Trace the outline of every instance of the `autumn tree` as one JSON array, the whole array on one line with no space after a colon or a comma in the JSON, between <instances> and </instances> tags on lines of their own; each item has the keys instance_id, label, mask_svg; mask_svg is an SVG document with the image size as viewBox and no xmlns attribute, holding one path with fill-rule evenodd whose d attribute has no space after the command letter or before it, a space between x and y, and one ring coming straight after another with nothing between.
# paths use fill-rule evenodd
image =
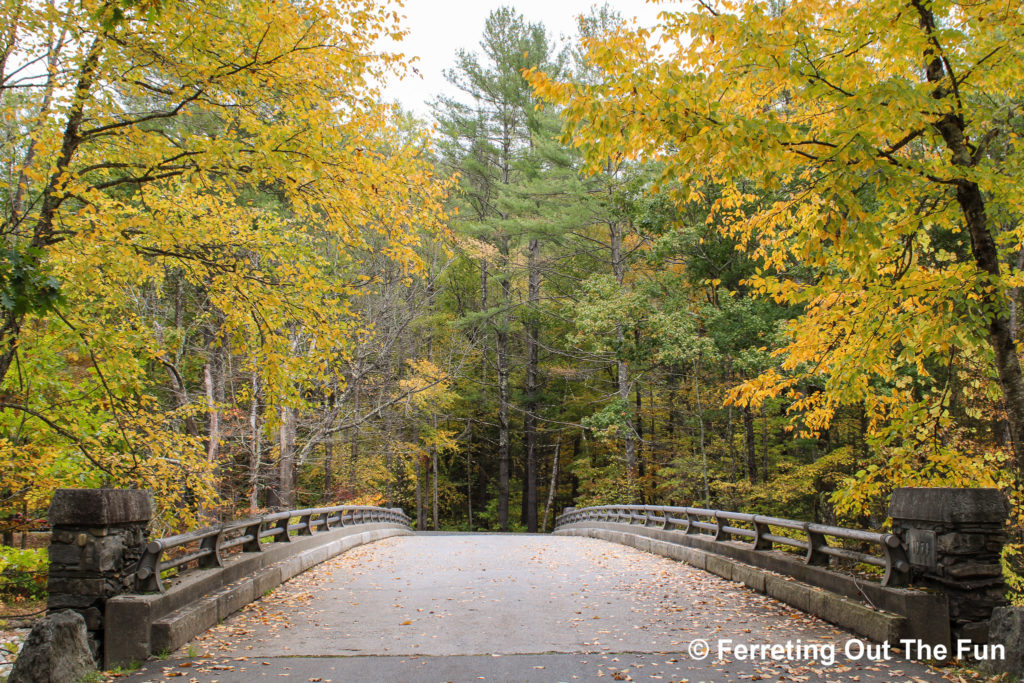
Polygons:
<instances>
[{"instance_id":1,"label":"autumn tree","mask_svg":"<svg viewBox=\"0 0 1024 683\"><path fill-rule=\"evenodd\" d=\"M291 462L301 445L291 441L295 422L310 401L309 387L334 374L362 327L350 304L360 294L358 251L373 248L409 275L424 267L416 246L444 220L438 201L443 189L422 157L419 136L400 138L394 109L377 104L377 80L400 66L398 58L375 49L380 36L401 34L389 4L368 0L329 2L21 3L3 3L2 100L6 123L2 229L5 258L0 274L0 375L4 383L3 450L12 457L44 449L82 484L116 483L154 486L166 506L192 510L212 501L223 405L249 406L256 464L262 460L260 440L275 434L280 503L294 500ZM229 364L253 379L240 385L225 369ZM27 419L44 428L30 435L17 426ZM204 353L190 354L199 329ZM181 292L190 292L195 306L182 305Z\"/></svg>"},{"instance_id":2,"label":"autumn tree","mask_svg":"<svg viewBox=\"0 0 1024 683\"><path fill-rule=\"evenodd\" d=\"M1018 8L1003 2L960 3L896 1L866 4L706 2L694 11L665 14L657 49L647 29L626 30L589 42L589 58L603 76L594 84L561 83L536 73L530 78L540 94L565 107L569 138L585 150L595 167L610 156L659 160L679 202L695 199L709 180L725 188L713 204L712 219L762 266L748 281L757 292L806 311L789 326L780 365L747 382L734 398L744 406L783 394L809 434L825 429L841 405L864 405L878 446L898 458L920 458L919 443L930 443L926 464L896 470L917 481L989 480L982 467L958 457L950 433L948 369L965 358L985 361L1001 398L1017 472L1024 464L1024 395L1008 292L1018 285L1020 149L1016 139L1022 28ZM793 277L793 262L812 269L812 278ZM980 398L986 389L967 387ZM999 415L988 422L998 431Z\"/></svg>"}]
</instances>

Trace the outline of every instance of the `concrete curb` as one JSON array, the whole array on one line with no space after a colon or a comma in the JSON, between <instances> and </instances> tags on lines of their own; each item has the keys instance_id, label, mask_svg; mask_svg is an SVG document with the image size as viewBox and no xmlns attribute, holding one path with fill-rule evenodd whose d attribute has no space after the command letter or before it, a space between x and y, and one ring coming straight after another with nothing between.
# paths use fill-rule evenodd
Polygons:
<instances>
[{"instance_id":1,"label":"concrete curb","mask_svg":"<svg viewBox=\"0 0 1024 683\"><path fill-rule=\"evenodd\" d=\"M735 582L874 641L895 643L903 638L918 638L941 642L944 636L948 645L948 627L944 634L935 630L934 613L945 605L940 596L917 590L920 599L907 599L908 589L888 589L872 586L891 593L886 605L893 611L877 609L857 599L760 567L704 549L689 547L684 543L694 541L693 537L680 534L670 540L652 537L673 533L622 524L602 523L598 526L581 523L557 530L556 535L584 536L629 546L680 561ZM716 543L710 539L695 539L699 542ZM948 618L937 623L948 624ZM922 624L921 619L930 620Z\"/></svg>"},{"instance_id":2,"label":"concrete curb","mask_svg":"<svg viewBox=\"0 0 1024 683\"><path fill-rule=\"evenodd\" d=\"M107 601L105 615L104 669L144 662L152 654L172 651L291 578L352 548L386 538L413 534L409 530L381 523L345 527L307 537L293 537L290 543L275 543L262 553L246 553L233 556L221 568L191 571L183 580L163 594L117 596Z\"/></svg>"}]
</instances>

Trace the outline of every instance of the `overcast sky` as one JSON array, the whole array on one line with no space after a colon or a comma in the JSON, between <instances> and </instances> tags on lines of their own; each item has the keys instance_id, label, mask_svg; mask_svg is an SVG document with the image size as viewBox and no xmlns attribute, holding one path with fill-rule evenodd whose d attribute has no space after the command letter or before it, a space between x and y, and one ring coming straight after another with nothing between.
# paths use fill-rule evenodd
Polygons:
<instances>
[{"instance_id":1,"label":"overcast sky","mask_svg":"<svg viewBox=\"0 0 1024 683\"><path fill-rule=\"evenodd\" d=\"M429 114L428 101L441 92L451 92L442 72L454 65L456 52L460 49L479 51L479 42L487 16L492 10L505 5L513 6L530 22L543 22L550 37L557 40L560 36L573 37L576 32L576 16L587 13L597 0L406 0L404 24L410 33L400 44L391 48L420 59L415 65L423 79L412 76L404 81L390 84L385 93L388 99L398 100L404 107L424 117ZM655 5L642 0L608 0L608 4L625 17L636 17L641 25L654 26L659 12L668 9L678 9L689 3L663 2Z\"/></svg>"}]
</instances>

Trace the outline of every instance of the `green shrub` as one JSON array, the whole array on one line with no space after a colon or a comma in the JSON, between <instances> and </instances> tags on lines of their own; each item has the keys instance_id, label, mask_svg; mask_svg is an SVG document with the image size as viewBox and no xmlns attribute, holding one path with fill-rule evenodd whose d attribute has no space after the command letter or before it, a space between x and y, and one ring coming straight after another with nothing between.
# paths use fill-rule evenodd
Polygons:
<instances>
[{"instance_id":1,"label":"green shrub","mask_svg":"<svg viewBox=\"0 0 1024 683\"><path fill-rule=\"evenodd\" d=\"M8 547L0 547L0 599L45 599L47 595L48 552L45 548L24 550Z\"/></svg>"}]
</instances>

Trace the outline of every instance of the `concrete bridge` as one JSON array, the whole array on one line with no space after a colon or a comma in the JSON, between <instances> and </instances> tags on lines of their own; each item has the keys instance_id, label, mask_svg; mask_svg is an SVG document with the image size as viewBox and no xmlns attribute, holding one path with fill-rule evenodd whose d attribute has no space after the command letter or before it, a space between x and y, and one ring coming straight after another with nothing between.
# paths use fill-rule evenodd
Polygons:
<instances>
[{"instance_id":1,"label":"concrete bridge","mask_svg":"<svg viewBox=\"0 0 1024 683\"><path fill-rule=\"evenodd\" d=\"M894 654L890 661L847 661L844 650L848 642L866 642L854 633L844 631L744 587L682 563L609 542L590 538L487 534L414 535L385 539L347 552L299 576L190 642L166 659L149 661L130 681L172 681L183 674L187 680L249 683L254 680L343 681L650 681L814 680L905 681L942 680L937 672ZM792 658L717 656L718 643L733 650L742 645L797 645ZM829 658L828 647L836 647L835 662ZM712 649L705 657L701 641Z\"/></svg>"},{"instance_id":2,"label":"concrete bridge","mask_svg":"<svg viewBox=\"0 0 1024 683\"><path fill-rule=\"evenodd\" d=\"M727 681L738 680L941 680L942 672L919 662L1001 659L998 643L989 644L990 619L1005 593L999 562L1006 507L997 491L904 489L893 496L893 533L877 533L719 510L625 505L565 511L554 535L414 533L401 510L347 506L287 511L157 540L146 540L152 505L145 491L59 491L51 508L50 610L78 620L97 662L134 670L129 681L249 681L253 679L316 681L532 681L615 680ZM860 571L874 564L879 573Z\"/></svg>"}]
</instances>

